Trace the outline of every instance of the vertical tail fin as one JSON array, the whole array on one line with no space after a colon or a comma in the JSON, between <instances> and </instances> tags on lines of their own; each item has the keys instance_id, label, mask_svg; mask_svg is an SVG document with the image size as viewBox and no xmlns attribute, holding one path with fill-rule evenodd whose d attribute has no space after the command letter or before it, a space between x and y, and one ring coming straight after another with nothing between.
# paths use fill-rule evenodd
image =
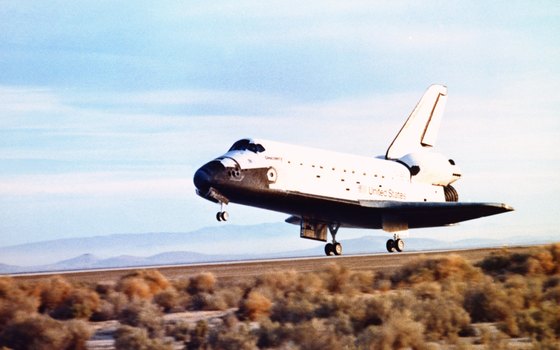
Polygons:
<instances>
[{"instance_id":1,"label":"vertical tail fin","mask_svg":"<svg viewBox=\"0 0 560 350\"><path fill-rule=\"evenodd\" d=\"M398 159L410 153L421 150L422 148L434 146L436 141L442 116L447 98L447 87L442 85L432 85L426 91L389 147L386 153L386 159Z\"/></svg>"}]
</instances>

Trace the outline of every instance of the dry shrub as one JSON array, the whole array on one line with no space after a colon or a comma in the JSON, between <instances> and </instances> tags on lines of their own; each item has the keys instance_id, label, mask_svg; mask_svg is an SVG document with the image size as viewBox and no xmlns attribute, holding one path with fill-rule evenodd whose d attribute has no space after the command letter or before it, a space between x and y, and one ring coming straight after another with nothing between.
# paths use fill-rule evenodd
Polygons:
<instances>
[{"instance_id":1,"label":"dry shrub","mask_svg":"<svg viewBox=\"0 0 560 350\"><path fill-rule=\"evenodd\" d=\"M289 335L291 332L288 327L285 326L278 322L273 322L269 319L263 319L259 324L259 328L257 331L257 338L258 336L257 344L258 348L278 348L285 342L289 341Z\"/></svg>"},{"instance_id":2,"label":"dry shrub","mask_svg":"<svg viewBox=\"0 0 560 350\"><path fill-rule=\"evenodd\" d=\"M55 276L46 281L40 282L37 286L37 292L40 297L39 313L50 313L58 307L61 306L64 301L70 294L73 290L73 287L67 280L60 276Z\"/></svg>"},{"instance_id":3,"label":"dry shrub","mask_svg":"<svg viewBox=\"0 0 560 350\"><path fill-rule=\"evenodd\" d=\"M91 332L83 321L69 321L65 322L57 321L45 315L36 315L25 319L8 324L0 333L0 344L4 345L14 350L27 349L49 350L52 349L86 349L86 341L91 337Z\"/></svg>"},{"instance_id":4,"label":"dry shrub","mask_svg":"<svg viewBox=\"0 0 560 350\"><path fill-rule=\"evenodd\" d=\"M480 270L472 265L462 257L456 254L452 254L445 257L428 259L424 258L420 258L397 271L391 278L394 284L399 285L415 284L425 282L440 282L445 280L458 281L462 281L466 280L473 281L479 281L484 277Z\"/></svg>"},{"instance_id":5,"label":"dry shrub","mask_svg":"<svg viewBox=\"0 0 560 350\"><path fill-rule=\"evenodd\" d=\"M208 341L210 348L224 350L251 350L256 349L257 336L252 333L247 325L243 324L239 324L235 329L229 329L225 327L213 330L210 334Z\"/></svg>"},{"instance_id":6,"label":"dry shrub","mask_svg":"<svg viewBox=\"0 0 560 350\"><path fill-rule=\"evenodd\" d=\"M287 336L302 349L311 350L334 350L343 349L347 344L351 344L353 341L353 337L346 337L336 333L332 325L328 325L324 320L315 319L311 319L291 329L291 334Z\"/></svg>"},{"instance_id":7,"label":"dry shrub","mask_svg":"<svg viewBox=\"0 0 560 350\"><path fill-rule=\"evenodd\" d=\"M325 269L321 275L323 279L325 285L328 291L332 293L346 293L350 294L354 292L353 287L350 283L352 272L348 268L335 263L330 263L332 264L327 265Z\"/></svg>"},{"instance_id":8,"label":"dry shrub","mask_svg":"<svg viewBox=\"0 0 560 350\"><path fill-rule=\"evenodd\" d=\"M374 273L370 271L353 271L350 278L350 285L356 290L362 293L369 293L373 291L375 282Z\"/></svg>"},{"instance_id":9,"label":"dry shrub","mask_svg":"<svg viewBox=\"0 0 560 350\"><path fill-rule=\"evenodd\" d=\"M164 313L169 313L175 311L182 311L179 307L180 301L181 301L179 293L173 288L168 288L156 294L153 299L153 302L163 309Z\"/></svg>"},{"instance_id":10,"label":"dry shrub","mask_svg":"<svg viewBox=\"0 0 560 350\"><path fill-rule=\"evenodd\" d=\"M146 329L139 328L128 326L120 326L115 333L115 348L118 350L128 350L132 349L141 350L170 350L174 349L171 343L162 339L156 338L155 339L149 335Z\"/></svg>"},{"instance_id":11,"label":"dry shrub","mask_svg":"<svg viewBox=\"0 0 560 350\"><path fill-rule=\"evenodd\" d=\"M197 322L196 326L189 332L189 341L186 346L186 349L191 350L200 349L204 349L207 347L209 331L209 327L207 321L202 320Z\"/></svg>"},{"instance_id":12,"label":"dry shrub","mask_svg":"<svg viewBox=\"0 0 560 350\"><path fill-rule=\"evenodd\" d=\"M311 319L314 315L316 307L316 304L306 298L300 298L295 296L289 298L281 299L274 302L270 316L271 320L283 323L300 323Z\"/></svg>"},{"instance_id":13,"label":"dry shrub","mask_svg":"<svg viewBox=\"0 0 560 350\"><path fill-rule=\"evenodd\" d=\"M61 303L61 304L50 313L51 316L58 319L66 319L75 318L88 319L100 308L100 299L98 294L93 290L82 288L84 289L73 289L70 293Z\"/></svg>"},{"instance_id":14,"label":"dry shrub","mask_svg":"<svg viewBox=\"0 0 560 350\"><path fill-rule=\"evenodd\" d=\"M545 301L537 308L533 308L521 311L517 313L517 321L521 335L528 336L539 342L544 342L548 343L560 339L560 304L550 301Z\"/></svg>"},{"instance_id":15,"label":"dry shrub","mask_svg":"<svg viewBox=\"0 0 560 350\"><path fill-rule=\"evenodd\" d=\"M169 281L157 270L141 270L127 275L121 278L118 283L116 289L126 294L130 298L150 299L155 294L169 287L170 285Z\"/></svg>"},{"instance_id":16,"label":"dry shrub","mask_svg":"<svg viewBox=\"0 0 560 350\"><path fill-rule=\"evenodd\" d=\"M508 318L513 317L513 312L516 310L512 310L507 292L499 285L488 280L486 283L473 285L470 289L468 289L465 296L464 307L469 314L473 322L495 322L504 321Z\"/></svg>"},{"instance_id":17,"label":"dry shrub","mask_svg":"<svg viewBox=\"0 0 560 350\"><path fill-rule=\"evenodd\" d=\"M543 300L546 300L554 302L558 304L560 304L560 285L558 285L547 289L543 296Z\"/></svg>"},{"instance_id":18,"label":"dry shrub","mask_svg":"<svg viewBox=\"0 0 560 350\"><path fill-rule=\"evenodd\" d=\"M161 312L155 305L144 300L133 302L123 309L119 315L118 319L122 324L140 328L145 328L151 337L156 337L161 335L163 330L163 321Z\"/></svg>"},{"instance_id":19,"label":"dry shrub","mask_svg":"<svg viewBox=\"0 0 560 350\"><path fill-rule=\"evenodd\" d=\"M228 304L221 293L210 294L210 293L201 292L194 295L189 299L188 308L190 310L225 310L228 308Z\"/></svg>"},{"instance_id":20,"label":"dry shrub","mask_svg":"<svg viewBox=\"0 0 560 350\"><path fill-rule=\"evenodd\" d=\"M413 286L413 291L416 297L422 300L430 299L431 300L439 298L442 292L442 284L435 282L422 282Z\"/></svg>"},{"instance_id":21,"label":"dry shrub","mask_svg":"<svg viewBox=\"0 0 560 350\"><path fill-rule=\"evenodd\" d=\"M560 272L560 242L546 247L541 247L537 248L530 253L511 253L506 250L497 253L493 253L481 261L478 265L487 273L496 276L511 274L520 274L525 276L546 275L552 275Z\"/></svg>"},{"instance_id":22,"label":"dry shrub","mask_svg":"<svg viewBox=\"0 0 560 350\"><path fill-rule=\"evenodd\" d=\"M214 274L209 272L207 273L201 273L197 275L190 278L189 283L188 290L189 294L194 295L198 293L213 293L216 286L216 278Z\"/></svg>"},{"instance_id":23,"label":"dry shrub","mask_svg":"<svg viewBox=\"0 0 560 350\"><path fill-rule=\"evenodd\" d=\"M414 319L424 325L426 338L431 341L436 341L446 339L453 341L457 340L461 332L465 333L470 325L470 318L468 313L459 305L450 299L444 298L434 298L421 301L413 308L414 315Z\"/></svg>"},{"instance_id":24,"label":"dry shrub","mask_svg":"<svg viewBox=\"0 0 560 350\"><path fill-rule=\"evenodd\" d=\"M15 282L12 278L4 277L0 277L0 329L2 329L6 324L27 316L35 312L39 305L39 299L29 294L21 288L19 284Z\"/></svg>"},{"instance_id":25,"label":"dry shrub","mask_svg":"<svg viewBox=\"0 0 560 350\"><path fill-rule=\"evenodd\" d=\"M541 279L532 278L528 278L518 275L510 275L503 284L503 285L509 297L509 304L511 309L515 311L535 306L539 304L542 297L542 291L543 287Z\"/></svg>"},{"instance_id":26,"label":"dry shrub","mask_svg":"<svg viewBox=\"0 0 560 350\"><path fill-rule=\"evenodd\" d=\"M231 286L220 290L215 293L217 297L222 300L226 308L234 308L238 306L243 297L243 291L240 287Z\"/></svg>"},{"instance_id":27,"label":"dry shrub","mask_svg":"<svg viewBox=\"0 0 560 350\"><path fill-rule=\"evenodd\" d=\"M296 286L298 285L299 274L292 270L288 270L284 271L281 271L266 273L258 278L255 284L258 287L262 289L267 289L274 293L276 291L280 293L286 293L284 292L294 291Z\"/></svg>"},{"instance_id":28,"label":"dry shrub","mask_svg":"<svg viewBox=\"0 0 560 350\"><path fill-rule=\"evenodd\" d=\"M386 350L408 348L418 350L428 348L425 342L423 333L424 329L422 324L413 320L408 312L404 313L396 312L381 326L371 326L361 333L356 342L359 349L379 349Z\"/></svg>"},{"instance_id":29,"label":"dry shrub","mask_svg":"<svg viewBox=\"0 0 560 350\"><path fill-rule=\"evenodd\" d=\"M123 293L114 291L111 291L104 295L100 301L100 305L90 318L93 321L104 321L116 319L121 311L127 306L129 302L129 298Z\"/></svg>"},{"instance_id":30,"label":"dry shrub","mask_svg":"<svg viewBox=\"0 0 560 350\"><path fill-rule=\"evenodd\" d=\"M265 296L257 290L251 290L247 295L240 303L238 314L241 319L248 319L252 321L259 320L264 318L268 318L270 314L272 306L272 302Z\"/></svg>"}]
</instances>

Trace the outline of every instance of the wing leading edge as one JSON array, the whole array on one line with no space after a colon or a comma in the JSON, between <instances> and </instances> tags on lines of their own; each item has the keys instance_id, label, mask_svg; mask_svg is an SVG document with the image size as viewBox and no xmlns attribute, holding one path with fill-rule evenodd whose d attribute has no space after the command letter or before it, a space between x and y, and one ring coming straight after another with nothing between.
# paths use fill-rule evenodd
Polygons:
<instances>
[{"instance_id":1,"label":"wing leading edge","mask_svg":"<svg viewBox=\"0 0 560 350\"><path fill-rule=\"evenodd\" d=\"M360 206L379 211L395 220L408 224L408 228L417 228L443 226L455 224L460 222L493 215L515 210L512 207L502 203L437 202L407 202L385 201L360 201Z\"/></svg>"}]
</instances>

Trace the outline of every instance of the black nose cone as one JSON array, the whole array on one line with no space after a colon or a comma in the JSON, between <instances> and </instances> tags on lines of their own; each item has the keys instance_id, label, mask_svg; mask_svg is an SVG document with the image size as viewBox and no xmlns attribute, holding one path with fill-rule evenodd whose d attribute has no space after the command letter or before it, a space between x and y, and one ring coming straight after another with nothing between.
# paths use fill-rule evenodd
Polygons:
<instances>
[{"instance_id":1,"label":"black nose cone","mask_svg":"<svg viewBox=\"0 0 560 350\"><path fill-rule=\"evenodd\" d=\"M200 193L204 193L208 192L209 188L214 185L217 177L222 173L225 168L220 161L213 161L206 164L196 171L193 180L196 187Z\"/></svg>"}]
</instances>

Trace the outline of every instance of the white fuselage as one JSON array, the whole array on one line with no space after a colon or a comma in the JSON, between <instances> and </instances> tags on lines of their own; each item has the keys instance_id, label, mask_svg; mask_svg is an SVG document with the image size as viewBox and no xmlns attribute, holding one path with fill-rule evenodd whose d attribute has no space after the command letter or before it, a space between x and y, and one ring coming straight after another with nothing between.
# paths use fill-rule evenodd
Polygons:
<instances>
[{"instance_id":1,"label":"white fuselage","mask_svg":"<svg viewBox=\"0 0 560 350\"><path fill-rule=\"evenodd\" d=\"M259 153L252 152L248 150L236 150L230 151L219 158L226 167L232 166L232 160L236 161L242 170L265 168L272 168L269 178L273 180L269 187L272 190L287 191L316 196L353 201L367 200L421 202L445 202L443 187L411 181L411 174L407 167L399 162L298 146L265 140L253 140L254 143L261 144L265 150Z\"/></svg>"}]
</instances>

